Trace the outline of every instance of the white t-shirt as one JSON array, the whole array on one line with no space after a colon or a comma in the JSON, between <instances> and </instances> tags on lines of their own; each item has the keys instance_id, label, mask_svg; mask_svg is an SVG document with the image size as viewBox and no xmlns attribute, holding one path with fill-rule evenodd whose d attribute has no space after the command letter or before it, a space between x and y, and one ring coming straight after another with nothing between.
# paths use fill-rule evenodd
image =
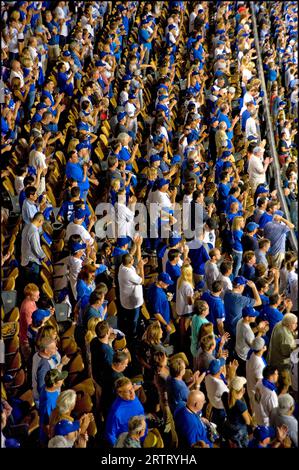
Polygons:
<instances>
[{"instance_id":1,"label":"white t-shirt","mask_svg":"<svg viewBox=\"0 0 299 470\"><path fill-rule=\"evenodd\" d=\"M227 386L222 379L217 378L212 376L213 375L207 375L205 378L205 384L208 398L211 405L215 408L220 409L224 409L223 403L221 399L223 393L225 392L229 392L229 390Z\"/></svg>"},{"instance_id":2,"label":"white t-shirt","mask_svg":"<svg viewBox=\"0 0 299 470\"><path fill-rule=\"evenodd\" d=\"M194 293L194 289L193 288L188 282L184 281L183 281L179 289L178 285L177 283L176 294L176 311L178 315L179 316L190 313L192 313L193 309L193 305L188 305L187 300L188 297L192 297Z\"/></svg>"},{"instance_id":3,"label":"white t-shirt","mask_svg":"<svg viewBox=\"0 0 299 470\"><path fill-rule=\"evenodd\" d=\"M262 159L259 158L254 155L252 155L249 161L248 168L249 178L253 191L260 183L265 183L266 179L264 167Z\"/></svg>"},{"instance_id":4,"label":"white t-shirt","mask_svg":"<svg viewBox=\"0 0 299 470\"><path fill-rule=\"evenodd\" d=\"M251 347L251 345L255 337L255 336L249 324L245 324L241 318L237 323L236 330L236 343L235 348L236 352L240 358L246 361L247 357L247 355Z\"/></svg>"},{"instance_id":5,"label":"white t-shirt","mask_svg":"<svg viewBox=\"0 0 299 470\"><path fill-rule=\"evenodd\" d=\"M77 299L77 294L76 287L78 276L81 270L83 263L83 261L80 257L79 259L74 257L75 256L70 256L68 262L69 274L69 278L70 284L75 300Z\"/></svg>"},{"instance_id":6,"label":"white t-shirt","mask_svg":"<svg viewBox=\"0 0 299 470\"><path fill-rule=\"evenodd\" d=\"M122 264L119 269L118 277L120 292L120 302L122 306L126 309L133 309L139 307L143 304L143 297L142 278L137 274L134 266L130 267L126 267Z\"/></svg>"},{"instance_id":7,"label":"white t-shirt","mask_svg":"<svg viewBox=\"0 0 299 470\"><path fill-rule=\"evenodd\" d=\"M68 225L66 230L65 241L68 241L71 235L76 234L80 235L84 242L90 245L94 244L94 239L92 238L90 234L82 225L76 224L74 222L70 222Z\"/></svg>"},{"instance_id":8,"label":"white t-shirt","mask_svg":"<svg viewBox=\"0 0 299 470\"><path fill-rule=\"evenodd\" d=\"M32 150L29 155L29 165L34 167L36 169L40 168L45 169L47 168L46 159L46 157L44 153L34 150Z\"/></svg>"},{"instance_id":9,"label":"white t-shirt","mask_svg":"<svg viewBox=\"0 0 299 470\"><path fill-rule=\"evenodd\" d=\"M287 288L287 292L293 304L292 311L296 311L297 313L298 307L298 275L295 271L291 271L288 275Z\"/></svg>"},{"instance_id":10,"label":"white t-shirt","mask_svg":"<svg viewBox=\"0 0 299 470\"><path fill-rule=\"evenodd\" d=\"M225 276L223 276L220 272L217 279L218 280L220 280L223 284L223 292L221 294L221 298L223 298L226 291L228 290L232 290L233 288L232 283L229 277Z\"/></svg>"},{"instance_id":11,"label":"white t-shirt","mask_svg":"<svg viewBox=\"0 0 299 470\"><path fill-rule=\"evenodd\" d=\"M133 225L134 217L134 212L129 209L125 204L119 203L117 202L115 205L116 226L117 232L117 237L123 237L130 236L132 239L134 235L134 223Z\"/></svg>"},{"instance_id":12,"label":"white t-shirt","mask_svg":"<svg viewBox=\"0 0 299 470\"><path fill-rule=\"evenodd\" d=\"M251 136L257 137L257 128L255 119L253 117L249 117L246 121L245 131L246 135L246 139L247 139Z\"/></svg>"},{"instance_id":13,"label":"white t-shirt","mask_svg":"<svg viewBox=\"0 0 299 470\"><path fill-rule=\"evenodd\" d=\"M250 357L246 362L246 372L247 388L249 395L254 393L257 382L263 378L262 373L263 370L265 366L265 364L262 358L258 356L254 353L252 353Z\"/></svg>"},{"instance_id":14,"label":"white t-shirt","mask_svg":"<svg viewBox=\"0 0 299 470\"><path fill-rule=\"evenodd\" d=\"M278 397L276 392L264 387L262 380L259 380L256 386L255 391L254 409L257 425L264 426L270 426L270 421L269 419L272 409L278 407Z\"/></svg>"}]
</instances>

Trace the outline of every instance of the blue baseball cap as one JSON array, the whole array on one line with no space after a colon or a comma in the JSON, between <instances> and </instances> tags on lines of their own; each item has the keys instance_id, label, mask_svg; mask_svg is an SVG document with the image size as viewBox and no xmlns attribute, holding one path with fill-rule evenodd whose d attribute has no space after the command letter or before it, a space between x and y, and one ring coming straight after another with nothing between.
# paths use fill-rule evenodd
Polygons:
<instances>
[{"instance_id":1,"label":"blue baseball cap","mask_svg":"<svg viewBox=\"0 0 299 470\"><path fill-rule=\"evenodd\" d=\"M21 446L20 442L17 440L13 438L6 438L5 441L5 448L20 448Z\"/></svg>"},{"instance_id":2,"label":"blue baseball cap","mask_svg":"<svg viewBox=\"0 0 299 470\"><path fill-rule=\"evenodd\" d=\"M288 103L285 101L280 101L279 104L279 106L285 105Z\"/></svg>"},{"instance_id":3,"label":"blue baseball cap","mask_svg":"<svg viewBox=\"0 0 299 470\"><path fill-rule=\"evenodd\" d=\"M224 162L223 165L223 169L225 169L233 166L232 165L232 164L229 160L228 162Z\"/></svg>"},{"instance_id":4,"label":"blue baseball cap","mask_svg":"<svg viewBox=\"0 0 299 470\"><path fill-rule=\"evenodd\" d=\"M195 131L191 131L190 134L187 135L187 143L189 144L194 141L198 140L199 136L197 132Z\"/></svg>"},{"instance_id":5,"label":"blue baseball cap","mask_svg":"<svg viewBox=\"0 0 299 470\"><path fill-rule=\"evenodd\" d=\"M172 30L176 28L177 27L173 24L170 24L168 27L169 30Z\"/></svg>"},{"instance_id":6,"label":"blue baseball cap","mask_svg":"<svg viewBox=\"0 0 299 470\"><path fill-rule=\"evenodd\" d=\"M221 158L226 158L230 156L231 154L232 153L228 150L227 150L223 151L223 152L221 156Z\"/></svg>"},{"instance_id":7,"label":"blue baseball cap","mask_svg":"<svg viewBox=\"0 0 299 470\"><path fill-rule=\"evenodd\" d=\"M12 93L10 89L6 87L4 89L4 94L7 95Z\"/></svg>"},{"instance_id":8,"label":"blue baseball cap","mask_svg":"<svg viewBox=\"0 0 299 470\"><path fill-rule=\"evenodd\" d=\"M169 239L169 246L171 247L175 246L182 241L182 237L181 237L177 235L175 236L174 236L170 238Z\"/></svg>"},{"instance_id":9,"label":"blue baseball cap","mask_svg":"<svg viewBox=\"0 0 299 470\"><path fill-rule=\"evenodd\" d=\"M212 360L210 364L208 369L210 373L210 374L214 375L218 373L223 366L224 366L226 362L224 358L220 357L222 358Z\"/></svg>"},{"instance_id":10,"label":"blue baseball cap","mask_svg":"<svg viewBox=\"0 0 299 470\"><path fill-rule=\"evenodd\" d=\"M164 283L169 285L173 285L174 283L170 277L168 273L162 272L164 273L160 273L158 277L158 281L160 281L164 282Z\"/></svg>"},{"instance_id":11,"label":"blue baseball cap","mask_svg":"<svg viewBox=\"0 0 299 470\"><path fill-rule=\"evenodd\" d=\"M138 49L139 48L139 44L135 43L134 43L130 45L130 49L133 50L134 49Z\"/></svg>"},{"instance_id":12,"label":"blue baseball cap","mask_svg":"<svg viewBox=\"0 0 299 470\"><path fill-rule=\"evenodd\" d=\"M211 124L215 123L217 120L219 123L219 119L215 117L214 116L211 120Z\"/></svg>"},{"instance_id":13,"label":"blue baseball cap","mask_svg":"<svg viewBox=\"0 0 299 470\"><path fill-rule=\"evenodd\" d=\"M163 178L159 178L157 182L157 188L159 189L166 185L167 185L171 182L169 181L171 180Z\"/></svg>"},{"instance_id":14,"label":"blue baseball cap","mask_svg":"<svg viewBox=\"0 0 299 470\"><path fill-rule=\"evenodd\" d=\"M50 316L51 314L49 310L41 309L36 309L32 314L32 321L34 325L37 324L38 324L45 318Z\"/></svg>"},{"instance_id":15,"label":"blue baseball cap","mask_svg":"<svg viewBox=\"0 0 299 470\"><path fill-rule=\"evenodd\" d=\"M102 61L96 61L95 64L95 66L100 67L105 67L106 64Z\"/></svg>"},{"instance_id":16,"label":"blue baseball cap","mask_svg":"<svg viewBox=\"0 0 299 470\"><path fill-rule=\"evenodd\" d=\"M117 245L120 247L122 247L126 245L127 243L128 245L130 241L128 237L120 237L122 238L118 238L117 241Z\"/></svg>"},{"instance_id":17,"label":"blue baseball cap","mask_svg":"<svg viewBox=\"0 0 299 470\"><path fill-rule=\"evenodd\" d=\"M180 155L177 154L173 156L171 161L171 165L178 164L176 163L181 163L181 159Z\"/></svg>"},{"instance_id":18,"label":"blue baseball cap","mask_svg":"<svg viewBox=\"0 0 299 470\"><path fill-rule=\"evenodd\" d=\"M261 442L268 438L274 438L276 434L275 430L273 427L261 426L257 426L254 430L253 434L255 438L256 439L260 442Z\"/></svg>"},{"instance_id":19,"label":"blue baseball cap","mask_svg":"<svg viewBox=\"0 0 299 470\"><path fill-rule=\"evenodd\" d=\"M256 317L260 314L259 313L257 310L250 306L247 306L243 308L242 312L242 316L245 317Z\"/></svg>"},{"instance_id":20,"label":"blue baseball cap","mask_svg":"<svg viewBox=\"0 0 299 470\"><path fill-rule=\"evenodd\" d=\"M71 253L74 254L79 251L81 250L85 250L87 245L84 243L80 244L82 243L73 243L71 246Z\"/></svg>"},{"instance_id":21,"label":"blue baseball cap","mask_svg":"<svg viewBox=\"0 0 299 470\"><path fill-rule=\"evenodd\" d=\"M133 76L132 78L132 75L128 74L125 74L122 79L124 81L128 81L132 80Z\"/></svg>"},{"instance_id":22,"label":"blue baseball cap","mask_svg":"<svg viewBox=\"0 0 299 470\"><path fill-rule=\"evenodd\" d=\"M72 56L71 55L70 51L67 50L63 52L63 56L66 57Z\"/></svg>"},{"instance_id":23,"label":"blue baseball cap","mask_svg":"<svg viewBox=\"0 0 299 470\"><path fill-rule=\"evenodd\" d=\"M157 161L161 161L161 156L160 158L159 154L154 154L156 155L151 155L150 159L150 163L153 163Z\"/></svg>"},{"instance_id":24,"label":"blue baseball cap","mask_svg":"<svg viewBox=\"0 0 299 470\"><path fill-rule=\"evenodd\" d=\"M279 216L283 217L284 215L283 211L279 210L277 210L277 212L276 210L274 214L276 215L280 215Z\"/></svg>"},{"instance_id":25,"label":"blue baseball cap","mask_svg":"<svg viewBox=\"0 0 299 470\"><path fill-rule=\"evenodd\" d=\"M127 113L125 112L120 112L117 114L117 118L118 122L119 122L127 116Z\"/></svg>"},{"instance_id":26,"label":"blue baseball cap","mask_svg":"<svg viewBox=\"0 0 299 470\"><path fill-rule=\"evenodd\" d=\"M247 279L245 277L241 276L238 276L233 280L234 284L239 285L246 285L247 283Z\"/></svg>"},{"instance_id":27,"label":"blue baseball cap","mask_svg":"<svg viewBox=\"0 0 299 470\"><path fill-rule=\"evenodd\" d=\"M80 429L80 421L78 420L72 422L67 420L61 420L56 424L55 429L55 436L65 436Z\"/></svg>"},{"instance_id":28,"label":"blue baseball cap","mask_svg":"<svg viewBox=\"0 0 299 470\"><path fill-rule=\"evenodd\" d=\"M85 210L81 209L76 209L74 215L74 219L80 220L81 219L85 218L86 213Z\"/></svg>"},{"instance_id":29,"label":"blue baseball cap","mask_svg":"<svg viewBox=\"0 0 299 470\"><path fill-rule=\"evenodd\" d=\"M264 186L261 186L256 189L256 193L254 194L258 195L264 193L269 193L269 189Z\"/></svg>"},{"instance_id":30,"label":"blue baseball cap","mask_svg":"<svg viewBox=\"0 0 299 470\"><path fill-rule=\"evenodd\" d=\"M260 226L254 222L250 222L246 225L246 229L248 232L252 232Z\"/></svg>"},{"instance_id":31,"label":"blue baseball cap","mask_svg":"<svg viewBox=\"0 0 299 470\"><path fill-rule=\"evenodd\" d=\"M133 93L129 93L128 98L131 99L136 99L136 95Z\"/></svg>"},{"instance_id":32,"label":"blue baseball cap","mask_svg":"<svg viewBox=\"0 0 299 470\"><path fill-rule=\"evenodd\" d=\"M76 145L76 149L78 152L82 149L85 148L89 148L89 146L87 142L80 142L80 143Z\"/></svg>"}]
</instances>

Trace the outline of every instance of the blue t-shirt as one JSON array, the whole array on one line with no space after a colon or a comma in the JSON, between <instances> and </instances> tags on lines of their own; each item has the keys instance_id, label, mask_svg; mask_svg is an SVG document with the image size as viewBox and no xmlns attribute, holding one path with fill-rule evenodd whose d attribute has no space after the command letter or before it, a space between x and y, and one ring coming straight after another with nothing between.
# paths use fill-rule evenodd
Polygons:
<instances>
[{"instance_id":1,"label":"blue t-shirt","mask_svg":"<svg viewBox=\"0 0 299 470\"><path fill-rule=\"evenodd\" d=\"M168 291L175 294L176 292L176 287L177 281L181 274L181 268L178 264L174 265L173 265L168 261L167 260L166 267L166 273L168 273L174 283L172 286L169 286Z\"/></svg>"},{"instance_id":2,"label":"blue t-shirt","mask_svg":"<svg viewBox=\"0 0 299 470\"><path fill-rule=\"evenodd\" d=\"M238 321L242 318L242 311L244 307L249 306L253 307L255 303L255 300L251 298L245 296L231 291L226 291L224 297L224 303L226 319L225 322L225 329L229 332L235 336L236 334L236 325Z\"/></svg>"},{"instance_id":3,"label":"blue t-shirt","mask_svg":"<svg viewBox=\"0 0 299 470\"><path fill-rule=\"evenodd\" d=\"M266 305L262 308L260 317L269 322L269 328L268 335L271 336L274 326L283 319L283 315L278 309L273 307L269 305Z\"/></svg>"},{"instance_id":4,"label":"blue t-shirt","mask_svg":"<svg viewBox=\"0 0 299 470\"><path fill-rule=\"evenodd\" d=\"M218 297L214 295L209 291L207 291L202 294L201 300L205 301L208 303L209 307L209 315L207 316L207 320L212 323L213 323L214 327L217 328L217 321L218 319L224 321L225 319L225 312L224 303L221 297Z\"/></svg>"},{"instance_id":5,"label":"blue t-shirt","mask_svg":"<svg viewBox=\"0 0 299 470\"><path fill-rule=\"evenodd\" d=\"M229 131L227 130L231 127L231 123L230 120L227 115L224 114L220 112L218 116L219 123L221 122L225 122L227 125L227 129L226 133L229 140L230 138L230 141L233 137L233 131Z\"/></svg>"},{"instance_id":6,"label":"blue t-shirt","mask_svg":"<svg viewBox=\"0 0 299 470\"><path fill-rule=\"evenodd\" d=\"M187 402L188 396L190 391L186 384L183 380L179 380L170 376L167 378L167 382L166 384L168 395L169 405L172 412L173 413L177 407L182 405Z\"/></svg>"},{"instance_id":7,"label":"blue t-shirt","mask_svg":"<svg viewBox=\"0 0 299 470\"><path fill-rule=\"evenodd\" d=\"M45 389L45 384L42 388L39 399L39 408L40 424L48 425L50 416L53 410L55 409L58 396L59 396L60 392L61 391L57 390L50 392Z\"/></svg>"},{"instance_id":8,"label":"blue t-shirt","mask_svg":"<svg viewBox=\"0 0 299 470\"><path fill-rule=\"evenodd\" d=\"M161 315L168 325L170 321L170 309L168 299L164 289L157 286L154 282L149 288L147 297L148 301L148 306L150 314L153 315L157 313L161 314Z\"/></svg>"},{"instance_id":9,"label":"blue t-shirt","mask_svg":"<svg viewBox=\"0 0 299 470\"><path fill-rule=\"evenodd\" d=\"M273 215L268 214L266 211L261 215L261 216L259 220L259 226L262 230L264 228L267 223L273 220Z\"/></svg>"},{"instance_id":10,"label":"blue t-shirt","mask_svg":"<svg viewBox=\"0 0 299 470\"><path fill-rule=\"evenodd\" d=\"M233 238L233 243L232 248L236 251L243 252L243 249L241 241L243 233L243 231L241 230L235 230L232 232Z\"/></svg>"},{"instance_id":11,"label":"blue t-shirt","mask_svg":"<svg viewBox=\"0 0 299 470\"><path fill-rule=\"evenodd\" d=\"M175 423L178 434L180 447L190 447L201 439L203 441L211 447L212 447L212 444L208 438L207 434L207 430L205 425L199 416L191 411L184 405L176 409L174 416Z\"/></svg>"},{"instance_id":12,"label":"blue t-shirt","mask_svg":"<svg viewBox=\"0 0 299 470\"><path fill-rule=\"evenodd\" d=\"M188 255L191 261L191 264L193 268L194 273L201 275L204 275L204 268L206 261L210 259L209 255L207 251L204 246L204 245L199 246L201 247L195 248L190 248Z\"/></svg>"},{"instance_id":13,"label":"blue t-shirt","mask_svg":"<svg viewBox=\"0 0 299 470\"><path fill-rule=\"evenodd\" d=\"M77 296L77 301L80 301L81 308L83 309L88 304L90 296L93 290L94 290L93 285L87 285L86 282L81 279L79 279L76 286Z\"/></svg>"},{"instance_id":14,"label":"blue t-shirt","mask_svg":"<svg viewBox=\"0 0 299 470\"><path fill-rule=\"evenodd\" d=\"M105 437L108 443L112 447L116 443L117 439L121 433L128 431L128 422L131 417L139 415L144 415L144 409L137 396L132 400L124 400L118 396L113 403L110 409L109 413L107 417L105 433Z\"/></svg>"},{"instance_id":15,"label":"blue t-shirt","mask_svg":"<svg viewBox=\"0 0 299 470\"><path fill-rule=\"evenodd\" d=\"M246 263L241 266L240 275L244 277L248 280L253 280L255 277L255 270L254 266L252 266Z\"/></svg>"},{"instance_id":16,"label":"blue t-shirt","mask_svg":"<svg viewBox=\"0 0 299 470\"><path fill-rule=\"evenodd\" d=\"M268 254L273 256L279 253L285 253L286 245L286 236L290 229L285 225L283 225L278 222L268 222L264 228L264 237L267 238L271 241L271 246L269 250Z\"/></svg>"}]
</instances>

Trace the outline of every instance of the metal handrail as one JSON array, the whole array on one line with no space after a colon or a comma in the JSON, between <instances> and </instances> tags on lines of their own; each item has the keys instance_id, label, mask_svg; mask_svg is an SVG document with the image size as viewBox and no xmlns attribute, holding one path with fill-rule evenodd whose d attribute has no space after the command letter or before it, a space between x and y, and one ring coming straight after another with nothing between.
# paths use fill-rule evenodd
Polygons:
<instances>
[{"instance_id":1,"label":"metal handrail","mask_svg":"<svg viewBox=\"0 0 299 470\"><path fill-rule=\"evenodd\" d=\"M261 81L261 87L264 94L263 99L265 123L266 123L266 131L271 155L273 159L271 166L277 186L277 192L281 205L282 209L288 221L292 222L286 200L283 191L281 183L281 170L276 148L272 123L270 112L266 86L260 48L254 4L251 0L250 5L256 52L257 52L258 66L259 77ZM289 240L293 250L298 252L298 241L293 228L290 232Z\"/></svg>"}]
</instances>

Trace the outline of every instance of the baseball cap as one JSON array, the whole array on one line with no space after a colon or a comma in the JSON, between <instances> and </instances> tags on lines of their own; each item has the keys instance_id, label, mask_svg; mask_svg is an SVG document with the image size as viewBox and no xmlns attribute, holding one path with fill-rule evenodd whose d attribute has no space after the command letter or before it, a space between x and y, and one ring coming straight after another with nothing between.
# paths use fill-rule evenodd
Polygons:
<instances>
[{"instance_id":1,"label":"baseball cap","mask_svg":"<svg viewBox=\"0 0 299 470\"><path fill-rule=\"evenodd\" d=\"M237 276L237 278L236 276L233 282L237 285L246 285L247 283L247 279L245 277L241 276Z\"/></svg>"},{"instance_id":2,"label":"baseball cap","mask_svg":"<svg viewBox=\"0 0 299 470\"><path fill-rule=\"evenodd\" d=\"M168 273L162 272L164 273L160 273L158 277L158 281L160 281L164 282L164 283L169 285L173 285L174 283L170 277Z\"/></svg>"},{"instance_id":3,"label":"baseball cap","mask_svg":"<svg viewBox=\"0 0 299 470\"><path fill-rule=\"evenodd\" d=\"M225 150L222 154L221 158L222 156L222 158L226 158L230 156L231 154L232 153L228 150Z\"/></svg>"},{"instance_id":4,"label":"baseball cap","mask_svg":"<svg viewBox=\"0 0 299 470\"><path fill-rule=\"evenodd\" d=\"M232 164L229 160L228 162L224 162L223 165L223 170L227 168L232 167Z\"/></svg>"},{"instance_id":5,"label":"baseball cap","mask_svg":"<svg viewBox=\"0 0 299 470\"><path fill-rule=\"evenodd\" d=\"M159 178L157 182L157 188L159 189L166 185L167 185L171 182L170 181L169 179Z\"/></svg>"},{"instance_id":6,"label":"baseball cap","mask_svg":"<svg viewBox=\"0 0 299 470\"><path fill-rule=\"evenodd\" d=\"M95 66L100 67L105 67L106 64L102 61L96 61L95 64Z\"/></svg>"},{"instance_id":7,"label":"baseball cap","mask_svg":"<svg viewBox=\"0 0 299 470\"><path fill-rule=\"evenodd\" d=\"M132 80L132 75L128 74L125 74L122 79L124 81L128 81Z\"/></svg>"},{"instance_id":8,"label":"baseball cap","mask_svg":"<svg viewBox=\"0 0 299 470\"><path fill-rule=\"evenodd\" d=\"M201 119L201 115L197 113L195 113L193 117L193 120L196 120Z\"/></svg>"},{"instance_id":9,"label":"baseball cap","mask_svg":"<svg viewBox=\"0 0 299 470\"><path fill-rule=\"evenodd\" d=\"M81 250L85 250L86 248L86 244L84 243L80 244L82 243L73 243L71 247L71 251L73 255L74 254L79 251Z\"/></svg>"},{"instance_id":10,"label":"baseball cap","mask_svg":"<svg viewBox=\"0 0 299 470\"><path fill-rule=\"evenodd\" d=\"M63 56L66 57L72 56L71 55L70 51L67 50L63 52Z\"/></svg>"},{"instance_id":11,"label":"baseball cap","mask_svg":"<svg viewBox=\"0 0 299 470\"><path fill-rule=\"evenodd\" d=\"M68 372L66 371L60 371L57 369L52 369L48 371L45 376L45 384L47 387L51 387L55 385L58 382L67 378L68 374Z\"/></svg>"},{"instance_id":12,"label":"baseball cap","mask_svg":"<svg viewBox=\"0 0 299 470\"><path fill-rule=\"evenodd\" d=\"M259 227L259 225L254 222L249 222L246 226L246 230L249 232L253 232L255 229Z\"/></svg>"},{"instance_id":13,"label":"baseball cap","mask_svg":"<svg viewBox=\"0 0 299 470\"><path fill-rule=\"evenodd\" d=\"M235 376L231 381L230 383L230 387L234 390L239 392L246 383L246 378L242 377Z\"/></svg>"},{"instance_id":14,"label":"baseball cap","mask_svg":"<svg viewBox=\"0 0 299 470\"><path fill-rule=\"evenodd\" d=\"M161 161L161 159L159 155L157 154L153 155L151 155L150 159L150 163L153 163L157 161Z\"/></svg>"},{"instance_id":15,"label":"baseball cap","mask_svg":"<svg viewBox=\"0 0 299 470\"><path fill-rule=\"evenodd\" d=\"M32 314L32 320L33 324L38 324L45 318L50 316L51 314L49 310L40 309L36 309Z\"/></svg>"},{"instance_id":16,"label":"baseball cap","mask_svg":"<svg viewBox=\"0 0 299 470\"><path fill-rule=\"evenodd\" d=\"M285 101L280 101L279 104L279 106L285 105L288 103Z\"/></svg>"},{"instance_id":17,"label":"baseball cap","mask_svg":"<svg viewBox=\"0 0 299 470\"><path fill-rule=\"evenodd\" d=\"M122 238L118 238L117 241L117 245L120 247L122 247L129 243L129 241L130 241L128 237L120 237Z\"/></svg>"},{"instance_id":18,"label":"baseball cap","mask_svg":"<svg viewBox=\"0 0 299 470\"><path fill-rule=\"evenodd\" d=\"M55 435L62 436L68 435L68 434L79 430L80 426L80 421L78 420L72 422L67 420L62 420L58 422L55 427Z\"/></svg>"},{"instance_id":19,"label":"baseball cap","mask_svg":"<svg viewBox=\"0 0 299 470\"><path fill-rule=\"evenodd\" d=\"M268 438L272 438L275 437L275 429L271 427L263 426L257 426L254 430L253 434L254 436L259 442L263 441Z\"/></svg>"},{"instance_id":20,"label":"baseball cap","mask_svg":"<svg viewBox=\"0 0 299 470\"><path fill-rule=\"evenodd\" d=\"M247 306L243 308L242 313L243 318L246 317L256 317L260 314L259 313L257 310L250 306Z\"/></svg>"},{"instance_id":21,"label":"baseball cap","mask_svg":"<svg viewBox=\"0 0 299 470\"><path fill-rule=\"evenodd\" d=\"M220 122L218 121L220 120L215 117L214 116L211 120L211 124L215 123L216 121Z\"/></svg>"},{"instance_id":22,"label":"baseball cap","mask_svg":"<svg viewBox=\"0 0 299 470\"><path fill-rule=\"evenodd\" d=\"M256 191L256 195L258 195L264 193L269 193L269 191L265 186L261 186L257 188Z\"/></svg>"},{"instance_id":23,"label":"baseball cap","mask_svg":"<svg viewBox=\"0 0 299 470\"><path fill-rule=\"evenodd\" d=\"M172 157L171 164L171 165L178 164L176 163L181 163L181 159L180 155L175 155Z\"/></svg>"},{"instance_id":24,"label":"baseball cap","mask_svg":"<svg viewBox=\"0 0 299 470\"><path fill-rule=\"evenodd\" d=\"M265 345L265 340L261 337L255 337L251 345L251 349L254 351L260 351Z\"/></svg>"},{"instance_id":25,"label":"baseball cap","mask_svg":"<svg viewBox=\"0 0 299 470\"><path fill-rule=\"evenodd\" d=\"M129 93L128 98L131 99L136 99L136 95L133 93Z\"/></svg>"},{"instance_id":26,"label":"baseball cap","mask_svg":"<svg viewBox=\"0 0 299 470\"><path fill-rule=\"evenodd\" d=\"M225 364L226 363L225 359L221 357L222 358L212 360L209 366L209 372L213 375L217 374L220 370Z\"/></svg>"},{"instance_id":27,"label":"baseball cap","mask_svg":"<svg viewBox=\"0 0 299 470\"><path fill-rule=\"evenodd\" d=\"M194 141L198 140L199 136L197 132L191 131L190 134L187 135L187 143L189 144Z\"/></svg>"},{"instance_id":28,"label":"baseball cap","mask_svg":"<svg viewBox=\"0 0 299 470\"><path fill-rule=\"evenodd\" d=\"M81 219L85 218L86 213L85 212L83 209L76 209L74 215L74 219L80 220Z\"/></svg>"},{"instance_id":29,"label":"baseball cap","mask_svg":"<svg viewBox=\"0 0 299 470\"><path fill-rule=\"evenodd\" d=\"M275 211L274 215L275 213L275 215L279 215L279 216L283 217L284 213L282 212L284 211L279 210Z\"/></svg>"},{"instance_id":30,"label":"baseball cap","mask_svg":"<svg viewBox=\"0 0 299 470\"><path fill-rule=\"evenodd\" d=\"M127 116L127 113L125 112L120 112L117 114L117 118L118 122L119 122Z\"/></svg>"},{"instance_id":31,"label":"baseball cap","mask_svg":"<svg viewBox=\"0 0 299 470\"><path fill-rule=\"evenodd\" d=\"M169 239L169 246L172 247L176 245L181 242L182 238L182 237L177 234L178 235L175 235L170 238Z\"/></svg>"},{"instance_id":32,"label":"baseball cap","mask_svg":"<svg viewBox=\"0 0 299 470\"><path fill-rule=\"evenodd\" d=\"M158 98L159 101L163 101L163 100L168 98L168 95L166 95L162 94L164 95L159 95Z\"/></svg>"},{"instance_id":33,"label":"baseball cap","mask_svg":"<svg viewBox=\"0 0 299 470\"><path fill-rule=\"evenodd\" d=\"M264 148L259 146L257 146L253 148L253 153L255 154L260 152L264 152Z\"/></svg>"}]
</instances>

